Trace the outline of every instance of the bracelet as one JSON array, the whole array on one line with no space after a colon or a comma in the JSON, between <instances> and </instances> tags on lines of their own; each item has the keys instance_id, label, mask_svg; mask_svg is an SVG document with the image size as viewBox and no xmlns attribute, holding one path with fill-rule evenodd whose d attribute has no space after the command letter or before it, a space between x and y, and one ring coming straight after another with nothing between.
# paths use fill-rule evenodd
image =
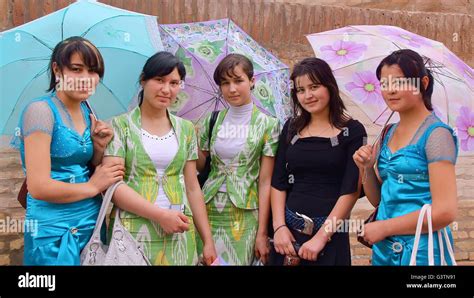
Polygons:
<instances>
[{"instance_id":1,"label":"bracelet","mask_svg":"<svg viewBox=\"0 0 474 298\"><path fill-rule=\"evenodd\" d=\"M328 233L330 232L328 232L324 229L323 228L323 232L327 238L327 242L330 242L331 240L331 235Z\"/></svg>"},{"instance_id":2,"label":"bracelet","mask_svg":"<svg viewBox=\"0 0 474 298\"><path fill-rule=\"evenodd\" d=\"M279 226L274 230L274 234L276 234L276 233L280 228L285 227L286 227L286 224L284 224Z\"/></svg>"}]
</instances>

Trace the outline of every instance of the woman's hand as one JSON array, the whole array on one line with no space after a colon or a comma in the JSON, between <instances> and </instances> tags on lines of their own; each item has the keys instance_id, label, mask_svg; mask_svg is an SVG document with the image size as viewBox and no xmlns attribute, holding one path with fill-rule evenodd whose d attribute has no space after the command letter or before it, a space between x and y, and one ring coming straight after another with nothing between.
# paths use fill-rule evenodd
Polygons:
<instances>
[{"instance_id":1,"label":"woman's hand","mask_svg":"<svg viewBox=\"0 0 474 298\"><path fill-rule=\"evenodd\" d=\"M257 233L255 245L255 254L256 258L261 260L264 265L268 262L268 258L270 251L269 244L269 240L267 235L262 233Z\"/></svg>"},{"instance_id":2,"label":"woman's hand","mask_svg":"<svg viewBox=\"0 0 474 298\"><path fill-rule=\"evenodd\" d=\"M361 230L360 234L364 239L367 242L372 245L378 242L383 240L389 236L390 236L388 232L387 228L385 224L385 221L381 220L382 221L375 221L364 225Z\"/></svg>"},{"instance_id":3,"label":"woman's hand","mask_svg":"<svg viewBox=\"0 0 474 298\"><path fill-rule=\"evenodd\" d=\"M100 150L100 151L104 151L107 146L112 139L114 135L112 128L106 123L104 121L98 120L92 115L94 114L90 114L91 124L91 137L93 142L94 148Z\"/></svg>"},{"instance_id":4,"label":"woman's hand","mask_svg":"<svg viewBox=\"0 0 474 298\"><path fill-rule=\"evenodd\" d=\"M295 251L293 246L293 242L297 242L293 236L288 228L289 227L284 226L280 228L274 233L274 246L277 253L284 255L290 255L295 256L297 255Z\"/></svg>"},{"instance_id":5,"label":"woman's hand","mask_svg":"<svg viewBox=\"0 0 474 298\"><path fill-rule=\"evenodd\" d=\"M189 230L189 221L188 217L181 212L176 210L172 210L162 209L162 213L156 221L162 228L166 234L178 233L182 233Z\"/></svg>"},{"instance_id":6,"label":"woman's hand","mask_svg":"<svg viewBox=\"0 0 474 298\"><path fill-rule=\"evenodd\" d=\"M361 147L353 154L353 159L359 169L366 169L373 168L376 160L375 155L375 151L372 145L366 145Z\"/></svg>"},{"instance_id":7,"label":"woman's hand","mask_svg":"<svg viewBox=\"0 0 474 298\"><path fill-rule=\"evenodd\" d=\"M93 194L90 195L94 196L101 192L105 190L110 186L115 183L122 180L125 172L124 166L119 164L111 164L107 165L98 165L95 169L94 173L88 182L88 185L91 186Z\"/></svg>"},{"instance_id":8,"label":"woman's hand","mask_svg":"<svg viewBox=\"0 0 474 298\"><path fill-rule=\"evenodd\" d=\"M315 236L314 236L309 240L304 243L303 244L299 250L298 255L303 259L311 261L316 261L320 252L324 249L325 245L326 247L327 239L323 239L316 234Z\"/></svg>"},{"instance_id":9,"label":"woman's hand","mask_svg":"<svg viewBox=\"0 0 474 298\"><path fill-rule=\"evenodd\" d=\"M206 243L204 243L203 248L203 259L204 263L206 266L210 266L217 258L217 254L215 248L214 243L213 241L209 241Z\"/></svg>"}]
</instances>

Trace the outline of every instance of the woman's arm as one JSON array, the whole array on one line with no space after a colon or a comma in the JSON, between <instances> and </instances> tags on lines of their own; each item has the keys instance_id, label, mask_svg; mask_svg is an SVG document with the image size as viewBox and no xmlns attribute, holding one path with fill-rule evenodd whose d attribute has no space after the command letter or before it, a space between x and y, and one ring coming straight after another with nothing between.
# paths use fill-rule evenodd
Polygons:
<instances>
[{"instance_id":1,"label":"woman's arm","mask_svg":"<svg viewBox=\"0 0 474 298\"><path fill-rule=\"evenodd\" d=\"M110 166L106 167L102 166L98 167L89 181L85 183L67 183L51 179L51 163L50 152L51 136L45 133L37 131L24 138L25 152L25 164L28 188L29 193L36 199L42 200L54 203L70 203L93 197L105 189L112 184L122 179L124 172L122 166Z\"/></svg>"},{"instance_id":2,"label":"woman's arm","mask_svg":"<svg viewBox=\"0 0 474 298\"><path fill-rule=\"evenodd\" d=\"M201 172L204 170L207 156L209 156L209 151L206 151L198 150L198 159L196 162L197 171L200 172Z\"/></svg>"},{"instance_id":3,"label":"woman's arm","mask_svg":"<svg viewBox=\"0 0 474 298\"><path fill-rule=\"evenodd\" d=\"M189 229L189 220L181 211L163 209L147 200L126 184L121 184L116 190L113 196L113 201L115 205L119 207L119 208L156 222L163 228L164 232L168 234L173 233L181 233ZM103 159L103 165L107 166L124 165L124 161L123 158L110 156L105 156Z\"/></svg>"},{"instance_id":4,"label":"woman's arm","mask_svg":"<svg viewBox=\"0 0 474 298\"><path fill-rule=\"evenodd\" d=\"M203 242L204 246L203 250L204 260L207 265L210 265L217 257L214 245L214 243L208 219L204 197L197 179L196 172L196 162L192 160L188 160L185 165L184 172L186 191L187 197L192 211L195 224Z\"/></svg>"},{"instance_id":5,"label":"woman's arm","mask_svg":"<svg viewBox=\"0 0 474 298\"><path fill-rule=\"evenodd\" d=\"M270 201L271 181L274 165L274 157L262 156L261 159L261 163L258 181L258 196L259 200L258 219L258 228L256 238L255 252L257 258L261 259L263 263L267 262L269 252L268 241L268 224L270 213Z\"/></svg>"},{"instance_id":6,"label":"woman's arm","mask_svg":"<svg viewBox=\"0 0 474 298\"><path fill-rule=\"evenodd\" d=\"M365 180L363 185L364 191L368 200L372 205L372 206L376 207L380 204L381 194L381 185L379 176L376 166L361 170L361 176Z\"/></svg>"},{"instance_id":7,"label":"woman's arm","mask_svg":"<svg viewBox=\"0 0 474 298\"><path fill-rule=\"evenodd\" d=\"M430 188L432 197L432 220L433 232L445 227L455 220L457 212L457 197L455 168L453 164L447 161L437 161L428 165L429 173ZM419 210L405 215L382 221L376 221L365 226L364 233L364 238L372 243L375 243L393 235L411 235L415 234L419 214ZM427 226L427 221L425 216L422 232L425 233L428 231Z\"/></svg>"},{"instance_id":8,"label":"woman's arm","mask_svg":"<svg viewBox=\"0 0 474 298\"><path fill-rule=\"evenodd\" d=\"M94 151L93 156L91 163L94 167L95 166L99 165L102 161L103 156L106 148L112 139L114 135L113 131L110 125L109 125L103 121L98 120L90 113L91 127L91 138L93 142Z\"/></svg>"},{"instance_id":9,"label":"woman's arm","mask_svg":"<svg viewBox=\"0 0 474 298\"><path fill-rule=\"evenodd\" d=\"M281 191L272 186L271 189L271 206L273 222L274 236L274 243L275 251L280 254L285 255L290 255L297 256L295 251L292 243L296 241L288 227L286 226L285 215L285 210L287 191Z\"/></svg>"}]
</instances>

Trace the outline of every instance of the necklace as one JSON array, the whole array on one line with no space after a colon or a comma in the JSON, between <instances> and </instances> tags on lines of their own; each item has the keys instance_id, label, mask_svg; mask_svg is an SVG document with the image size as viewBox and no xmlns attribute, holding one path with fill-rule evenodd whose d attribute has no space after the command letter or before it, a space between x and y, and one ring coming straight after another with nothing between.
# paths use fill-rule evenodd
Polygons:
<instances>
[{"instance_id":1,"label":"necklace","mask_svg":"<svg viewBox=\"0 0 474 298\"><path fill-rule=\"evenodd\" d=\"M310 130L310 126L308 124L308 132L311 137L315 137L319 136L325 132L329 129L332 128L332 125L329 126L317 134L313 135Z\"/></svg>"}]
</instances>

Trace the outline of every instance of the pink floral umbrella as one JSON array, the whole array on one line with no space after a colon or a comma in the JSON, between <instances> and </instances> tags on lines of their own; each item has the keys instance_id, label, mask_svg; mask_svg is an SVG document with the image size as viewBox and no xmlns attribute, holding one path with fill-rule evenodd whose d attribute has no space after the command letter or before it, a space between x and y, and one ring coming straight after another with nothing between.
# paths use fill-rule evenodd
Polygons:
<instances>
[{"instance_id":1,"label":"pink floral umbrella","mask_svg":"<svg viewBox=\"0 0 474 298\"><path fill-rule=\"evenodd\" d=\"M317 57L326 60L332 69L339 85L342 97L354 101L367 115L376 124L383 125L390 118L391 114L382 97L380 83L376 76L375 71L380 61L394 51L401 49L411 49L422 55L426 62L427 67L432 71L435 81L432 99L435 114L443 121L454 128L460 141L460 154L465 155L474 154L474 71L441 43L410 32L398 27L380 25L374 26L363 25L359 26L350 26L329 31L306 35ZM398 121L398 115L395 113L391 121Z\"/></svg>"}]
</instances>

